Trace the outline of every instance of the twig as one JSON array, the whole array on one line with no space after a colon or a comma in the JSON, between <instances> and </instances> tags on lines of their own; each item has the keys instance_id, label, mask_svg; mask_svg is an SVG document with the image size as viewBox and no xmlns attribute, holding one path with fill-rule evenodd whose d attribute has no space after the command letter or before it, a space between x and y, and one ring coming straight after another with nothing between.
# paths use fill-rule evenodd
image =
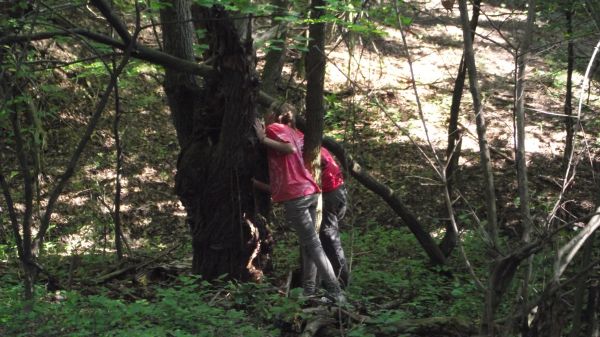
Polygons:
<instances>
[{"instance_id":1,"label":"twig","mask_svg":"<svg viewBox=\"0 0 600 337\"><path fill-rule=\"evenodd\" d=\"M285 297L289 297L291 284L292 283L293 271L289 271L288 274L285 286Z\"/></svg>"},{"instance_id":2,"label":"twig","mask_svg":"<svg viewBox=\"0 0 600 337\"><path fill-rule=\"evenodd\" d=\"M590 73L600 48L600 42L599 40L590 59L580 86L580 90L576 120L579 127L583 133L583 127L581 124L581 116L583 104L583 98L590 79ZM555 217L565 193L574 178L574 173L570 170L574 171L573 158L576 151L572 150L568 162L562 189L552 211L548 217L547 221L547 225L549 225Z\"/></svg>"},{"instance_id":3,"label":"twig","mask_svg":"<svg viewBox=\"0 0 600 337\"><path fill-rule=\"evenodd\" d=\"M119 276L133 270L136 270L146 266L168 255L176 249L180 247L183 244L179 243L170 248L162 253L152 258L132 266L128 266L101 276L97 278L92 282L95 284L101 284L109 280Z\"/></svg>"},{"instance_id":4,"label":"twig","mask_svg":"<svg viewBox=\"0 0 600 337\"><path fill-rule=\"evenodd\" d=\"M226 290L223 289L218 290L208 303L210 306L214 305L218 297Z\"/></svg>"},{"instance_id":5,"label":"twig","mask_svg":"<svg viewBox=\"0 0 600 337\"><path fill-rule=\"evenodd\" d=\"M396 307L403 303L406 300L402 299L395 299L395 300L383 304L379 306L380 309L385 310L391 309Z\"/></svg>"},{"instance_id":6,"label":"twig","mask_svg":"<svg viewBox=\"0 0 600 337\"><path fill-rule=\"evenodd\" d=\"M370 316L362 315L353 312L346 309L342 307L332 307L341 314L343 314L360 323L368 322L372 319Z\"/></svg>"}]
</instances>

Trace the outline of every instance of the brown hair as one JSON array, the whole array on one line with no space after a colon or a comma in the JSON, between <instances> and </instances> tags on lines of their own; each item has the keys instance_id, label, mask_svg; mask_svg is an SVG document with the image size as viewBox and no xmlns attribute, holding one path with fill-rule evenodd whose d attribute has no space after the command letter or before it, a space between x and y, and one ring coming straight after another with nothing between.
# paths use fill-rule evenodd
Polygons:
<instances>
[{"instance_id":1,"label":"brown hair","mask_svg":"<svg viewBox=\"0 0 600 337\"><path fill-rule=\"evenodd\" d=\"M295 128L296 124L296 115L297 111L295 107L292 105L287 103L283 103L279 108L278 110L277 108L278 119L280 123L289 125Z\"/></svg>"}]
</instances>

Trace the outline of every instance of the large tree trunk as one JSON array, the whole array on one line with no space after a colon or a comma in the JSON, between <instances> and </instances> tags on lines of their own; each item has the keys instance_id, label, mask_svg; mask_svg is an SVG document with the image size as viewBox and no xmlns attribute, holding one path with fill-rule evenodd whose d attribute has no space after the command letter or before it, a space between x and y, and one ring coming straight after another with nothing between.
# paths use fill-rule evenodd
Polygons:
<instances>
[{"instance_id":1,"label":"large tree trunk","mask_svg":"<svg viewBox=\"0 0 600 337\"><path fill-rule=\"evenodd\" d=\"M322 139L324 120L324 101L323 97L325 70L326 61L324 52L325 38L325 26L323 22L318 22L318 20L324 13L323 7L325 4L323 0L311 0L310 15L311 19L317 21L309 25L309 49L306 60L307 82L306 107L306 125L304 155L305 164L320 184L320 151Z\"/></svg>"},{"instance_id":2,"label":"large tree trunk","mask_svg":"<svg viewBox=\"0 0 600 337\"><path fill-rule=\"evenodd\" d=\"M194 109L198 110L201 103L198 95L200 90L196 78L192 73L176 71L170 68L165 68L165 78L164 87L167 97L173 121L177 134L179 144L182 148L188 143L192 134ZM194 62L194 57L193 46L194 30L191 21L190 0L174 0L171 6L167 6L160 11L160 15L162 24L163 44L165 52L179 58Z\"/></svg>"},{"instance_id":3,"label":"large tree trunk","mask_svg":"<svg viewBox=\"0 0 600 337\"><path fill-rule=\"evenodd\" d=\"M268 260L270 245L269 235L264 222L257 217L251 182L257 156L255 136L252 128L258 91L251 40L242 44L233 23L224 9L216 7L210 9L198 7L194 11L195 17L207 31L210 55L215 61L212 75L206 77L202 86L198 85L193 77L167 69L167 79L165 87L182 148L179 159L176 180L176 191L187 211L193 246L193 272L201 275L206 279L213 279L222 275L242 280L259 279ZM192 39L192 27L186 19L191 17L190 2L183 0L175 0L173 6L161 11L161 19L166 23L174 23L164 25L165 51L188 60L194 60L190 48L185 54L173 48L187 47L187 42L167 40ZM186 121L184 126L179 121Z\"/></svg>"},{"instance_id":4,"label":"large tree trunk","mask_svg":"<svg viewBox=\"0 0 600 337\"><path fill-rule=\"evenodd\" d=\"M306 103L306 127L304 141L303 157L305 165L309 170L317 183L321 186L321 157L320 153L323 134L324 118L324 100L323 96L326 61L324 52L325 44L325 24L318 20L324 13L323 7L325 4L323 0L311 0L310 11L310 18L316 22L309 24L309 49L306 58L306 80L307 84ZM315 223L318 232L319 231L322 219L323 198L319 194Z\"/></svg>"}]
</instances>

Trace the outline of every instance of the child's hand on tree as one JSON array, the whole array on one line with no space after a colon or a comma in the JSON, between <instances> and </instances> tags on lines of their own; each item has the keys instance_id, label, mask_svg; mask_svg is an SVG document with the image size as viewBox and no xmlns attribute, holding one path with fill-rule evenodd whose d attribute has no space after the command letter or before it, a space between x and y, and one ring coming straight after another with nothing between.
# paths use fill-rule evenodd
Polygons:
<instances>
[{"instance_id":1,"label":"child's hand on tree","mask_svg":"<svg viewBox=\"0 0 600 337\"><path fill-rule=\"evenodd\" d=\"M255 122L254 127L257 137L260 143L264 143L263 142L266 136L265 127L263 123L259 120L257 119Z\"/></svg>"}]
</instances>

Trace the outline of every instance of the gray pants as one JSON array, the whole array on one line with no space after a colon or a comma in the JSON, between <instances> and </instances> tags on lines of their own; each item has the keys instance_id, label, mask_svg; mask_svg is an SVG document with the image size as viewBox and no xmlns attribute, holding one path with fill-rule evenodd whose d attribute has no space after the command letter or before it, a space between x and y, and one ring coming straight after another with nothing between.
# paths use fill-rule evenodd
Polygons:
<instances>
[{"instance_id":1,"label":"gray pants","mask_svg":"<svg viewBox=\"0 0 600 337\"><path fill-rule=\"evenodd\" d=\"M318 197L318 193L283 202L287 224L296 231L302 251L303 259L303 268L302 283L305 295L311 295L315 293L317 272L321 276L326 290L331 294L335 296L341 293L340 285L336 278L333 268L323 249L320 239L315 230L316 209Z\"/></svg>"},{"instance_id":2,"label":"gray pants","mask_svg":"<svg viewBox=\"0 0 600 337\"><path fill-rule=\"evenodd\" d=\"M340 187L332 191L323 194L323 218L319 234L320 240L324 250L332 265L334 272L343 288L348 285L349 277L348 267L340 238L339 227L339 222L345 215L347 208L347 192L344 186Z\"/></svg>"}]
</instances>

